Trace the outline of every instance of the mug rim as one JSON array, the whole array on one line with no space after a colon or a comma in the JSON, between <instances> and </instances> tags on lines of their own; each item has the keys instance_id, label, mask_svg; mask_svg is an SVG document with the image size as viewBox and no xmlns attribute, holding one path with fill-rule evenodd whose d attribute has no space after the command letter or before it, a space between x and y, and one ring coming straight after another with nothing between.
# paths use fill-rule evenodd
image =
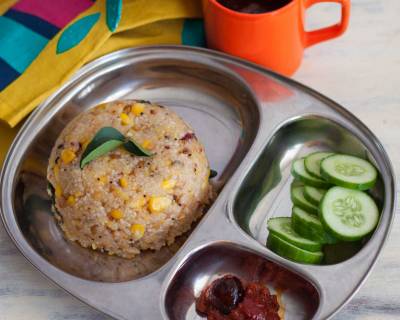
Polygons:
<instances>
[{"instance_id":1,"label":"mug rim","mask_svg":"<svg viewBox=\"0 0 400 320\"><path fill-rule=\"evenodd\" d=\"M229 14L238 18L242 18L251 19L258 18L275 15L279 14L295 5L296 0L290 0L290 2L283 6L275 10L261 13L245 13L237 11L234 10L224 6L216 0L205 0L207 1L214 5L221 10L225 11L224 12Z\"/></svg>"}]
</instances>

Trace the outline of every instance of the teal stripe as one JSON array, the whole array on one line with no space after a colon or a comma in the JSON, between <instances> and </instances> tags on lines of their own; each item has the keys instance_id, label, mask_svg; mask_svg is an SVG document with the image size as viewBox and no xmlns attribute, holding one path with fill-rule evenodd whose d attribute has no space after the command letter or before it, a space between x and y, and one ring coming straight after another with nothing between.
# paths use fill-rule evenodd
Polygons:
<instances>
[{"instance_id":1,"label":"teal stripe","mask_svg":"<svg viewBox=\"0 0 400 320\"><path fill-rule=\"evenodd\" d=\"M84 17L76 21L65 29L61 35L58 41L57 46L56 53L60 54L73 48L79 44L87 35L99 19L101 13L97 13Z\"/></svg>"},{"instance_id":2,"label":"teal stripe","mask_svg":"<svg viewBox=\"0 0 400 320\"><path fill-rule=\"evenodd\" d=\"M122 6L122 0L107 0L106 3L106 9L107 7L106 14L106 19L107 25L110 31L114 32L118 26L119 23L121 18Z\"/></svg>"},{"instance_id":3,"label":"teal stripe","mask_svg":"<svg viewBox=\"0 0 400 320\"><path fill-rule=\"evenodd\" d=\"M184 23L181 36L181 40L182 44L186 45L204 47L206 46L206 44L204 28L203 20L201 19L185 19Z\"/></svg>"},{"instance_id":4,"label":"teal stripe","mask_svg":"<svg viewBox=\"0 0 400 320\"><path fill-rule=\"evenodd\" d=\"M25 70L38 55L46 45L48 43L48 39L27 28L21 24L0 15L0 57L21 74Z\"/></svg>"}]
</instances>

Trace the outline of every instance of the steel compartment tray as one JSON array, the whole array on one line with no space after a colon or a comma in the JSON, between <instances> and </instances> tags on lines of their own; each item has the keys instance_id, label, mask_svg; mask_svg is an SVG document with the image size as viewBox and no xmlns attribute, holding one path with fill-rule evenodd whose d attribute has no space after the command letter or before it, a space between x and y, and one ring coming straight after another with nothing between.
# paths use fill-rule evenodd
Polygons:
<instances>
[{"instance_id":1,"label":"steel compartment tray","mask_svg":"<svg viewBox=\"0 0 400 320\"><path fill-rule=\"evenodd\" d=\"M261 278L260 269L277 270L297 286L282 296L285 307L285 319L327 319L339 310L357 291L373 266L387 237L394 214L396 198L394 173L388 157L379 141L358 119L334 102L307 87L242 60L208 50L178 46L159 46L122 50L103 57L85 66L67 83L41 105L28 119L15 140L6 158L1 177L1 214L6 230L23 255L47 277L82 301L117 319L201 319L194 310L195 299L208 282L220 274L232 272L245 277ZM216 182L221 191L213 205L188 237L181 237L175 246L162 249L159 253L147 252L133 261L108 256L82 248L64 240L50 213L50 203L46 191L46 171L48 155L57 136L68 121L77 114L99 103L121 98L133 98L150 100L172 108L190 124L205 147L212 168L218 171ZM301 265L279 257L264 246L267 235L265 223L270 216L290 214L290 200L288 188L290 181L289 167L293 159L321 147L368 157L380 170L380 179L373 193L382 211L379 224L371 238L358 253L343 262L320 266ZM273 289L277 279L263 278ZM262 266L255 271L254 265Z\"/></svg>"}]
</instances>

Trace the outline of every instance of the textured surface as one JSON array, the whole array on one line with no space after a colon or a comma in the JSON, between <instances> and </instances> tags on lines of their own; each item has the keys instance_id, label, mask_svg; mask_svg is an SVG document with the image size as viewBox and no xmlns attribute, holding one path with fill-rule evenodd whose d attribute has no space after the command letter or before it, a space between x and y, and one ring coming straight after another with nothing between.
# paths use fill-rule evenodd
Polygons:
<instances>
[{"instance_id":1,"label":"textured surface","mask_svg":"<svg viewBox=\"0 0 400 320\"><path fill-rule=\"evenodd\" d=\"M384 144L393 162L397 176L400 176L400 150L399 132L400 114L398 88L398 76L400 72L399 53L400 45L400 21L398 17L400 2L396 0L354 0L349 31L341 38L313 47L306 52L303 65L294 78L318 90L342 104L368 125ZM26 319L29 313L29 320L101 320L108 319L62 291L39 274L17 251L5 233L4 228L0 225L0 293L0 319ZM397 214L390 238L374 270L362 288L353 299L334 319L338 320L385 320L400 319L400 307L398 303L400 299L400 258L399 253L400 225L399 214ZM339 12L328 5L320 5L310 10L310 17L316 25L324 24L332 20L332 12Z\"/></svg>"},{"instance_id":2,"label":"textured surface","mask_svg":"<svg viewBox=\"0 0 400 320\"><path fill-rule=\"evenodd\" d=\"M192 223L202 215L205 203L209 201L209 165L203 148L189 126L173 111L163 107L146 103L137 103L133 100L122 100L112 103L102 104L78 116L65 127L56 142L49 160L48 181L55 187L55 206L59 214L60 224L68 239L79 242L83 246L128 258L132 258L142 250L149 249L159 250L162 246L173 243L176 237L189 230ZM92 145L88 143L100 129L109 126L115 128L126 137L133 139L153 154L149 158L134 156L124 148L116 148L95 159L82 168L79 163L85 149Z\"/></svg>"}]
</instances>

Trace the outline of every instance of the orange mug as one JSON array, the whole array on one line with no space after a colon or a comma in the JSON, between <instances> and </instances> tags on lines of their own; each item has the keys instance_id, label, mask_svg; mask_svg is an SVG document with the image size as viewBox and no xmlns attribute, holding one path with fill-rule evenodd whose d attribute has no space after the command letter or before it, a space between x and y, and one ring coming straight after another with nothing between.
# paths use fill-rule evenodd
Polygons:
<instances>
[{"instance_id":1,"label":"orange mug","mask_svg":"<svg viewBox=\"0 0 400 320\"><path fill-rule=\"evenodd\" d=\"M290 75L294 73L301 63L304 49L317 43L337 37L344 33L349 23L350 7L350 0L293 0L276 10L263 13L244 13L232 10L222 5L216 0L203 0L203 9L207 44L209 48L219 50L257 63L285 75ZM314 31L305 31L304 20L306 9L319 2L333 2L341 4L341 19L340 23Z\"/></svg>"}]
</instances>

